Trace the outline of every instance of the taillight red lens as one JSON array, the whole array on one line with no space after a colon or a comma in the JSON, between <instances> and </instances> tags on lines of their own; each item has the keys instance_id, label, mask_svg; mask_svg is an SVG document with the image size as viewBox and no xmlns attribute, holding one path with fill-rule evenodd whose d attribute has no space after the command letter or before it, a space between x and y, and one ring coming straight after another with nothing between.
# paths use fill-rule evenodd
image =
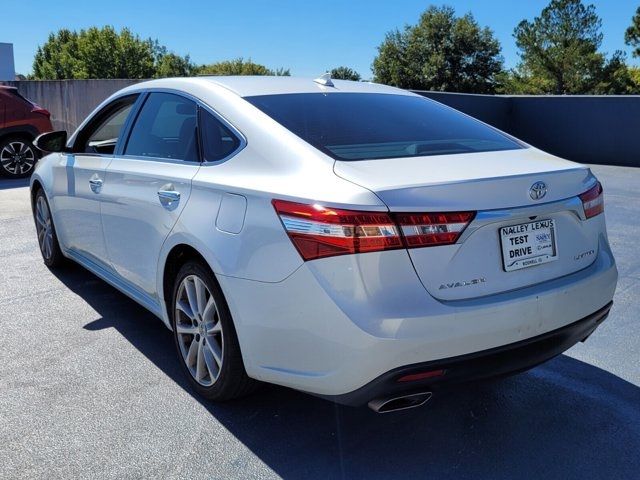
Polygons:
<instances>
[{"instance_id":1,"label":"taillight red lens","mask_svg":"<svg viewBox=\"0 0 640 480\"><path fill-rule=\"evenodd\" d=\"M455 243L467 226L475 216L475 212L448 212L446 213L408 213L396 214L395 218L401 229L403 236L408 247L417 247L442 245Z\"/></svg>"},{"instance_id":2,"label":"taillight red lens","mask_svg":"<svg viewBox=\"0 0 640 480\"><path fill-rule=\"evenodd\" d=\"M446 371L443 369L436 370L428 371L423 372L405 375L401 377L396 380L398 382L409 382L422 380L431 378L438 377L445 375Z\"/></svg>"},{"instance_id":3,"label":"taillight red lens","mask_svg":"<svg viewBox=\"0 0 640 480\"><path fill-rule=\"evenodd\" d=\"M311 205L279 200L273 200L272 202L290 238L305 261L329 256L395 249L403 247L397 227L387 213L344 210L324 207L320 205Z\"/></svg>"},{"instance_id":4,"label":"taillight red lens","mask_svg":"<svg viewBox=\"0 0 640 480\"><path fill-rule=\"evenodd\" d=\"M604 201L602 185L598 182L594 187L579 196L583 204L585 215L587 219L595 216L604 212Z\"/></svg>"},{"instance_id":5,"label":"taillight red lens","mask_svg":"<svg viewBox=\"0 0 640 480\"><path fill-rule=\"evenodd\" d=\"M475 212L419 213L393 214L393 219L389 213L345 210L273 199L272 203L282 222L288 235L304 260L309 260L331 256L405 248L411 248L451 244L456 242L466 227L475 216Z\"/></svg>"},{"instance_id":6,"label":"taillight red lens","mask_svg":"<svg viewBox=\"0 0 640 480\"><path fill-rule=\"evenodd\" d=\"M49 111L43 108L36 106L32 109L32 113L36 113L41 114L49 118L50 118L51 115Z\"/></svg>"}]
</instances>

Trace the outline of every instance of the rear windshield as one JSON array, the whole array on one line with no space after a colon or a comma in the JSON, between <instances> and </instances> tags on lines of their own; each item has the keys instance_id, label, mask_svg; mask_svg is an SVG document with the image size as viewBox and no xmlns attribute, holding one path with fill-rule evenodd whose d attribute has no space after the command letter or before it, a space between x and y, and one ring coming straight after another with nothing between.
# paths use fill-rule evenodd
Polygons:
<instances>
[{"instance_id":1,"label":"rear windshield","mask_svg":"<svg viewBox=\"0 0 640 480\"><path fill-rule=\"evenodd\" d=\"M10 94L26 102L31 105L33 105L33 102L32 102L26 98L16 90L12 89L9 89L9 94Z\"/></svg>"},{"instance_id":2,"label":"rear windshield","mask_svg":"<svg viewBox=\"0 0 640 480\"><path fill-rule=\"evenodd\" d=\"M439 155L507 150L524 148L521 144L494 129L439 103L420 97L404 95L363 93L301 93L253 96L245 97L245 99L310 144L338 160L358 160Z\"/></svg>"}]
</instances>

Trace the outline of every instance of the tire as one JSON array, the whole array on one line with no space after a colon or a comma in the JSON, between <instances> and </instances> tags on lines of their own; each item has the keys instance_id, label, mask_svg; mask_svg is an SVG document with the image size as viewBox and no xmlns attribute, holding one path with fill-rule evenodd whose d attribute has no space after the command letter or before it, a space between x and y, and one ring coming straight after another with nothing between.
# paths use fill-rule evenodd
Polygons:
<instances>
[{"instance_id":1,"label":"tire","mask_svg":"<svg viewBox=\"0 0 640 480\"><path fill-rule=\"evenodd\" d=\"M33 212L39 246L45 265L50 268L54 268L62 266L67 262L61 251L57 237L48 201L41 187L36 193Z\"/></svg>"},{"instance_id":2,"label":"tire","mask_svg":"<svg viewBox=\"0 0 640 480\"><path fill-rule=\"evenodd\" d=\"M189 260L180 269L173 284L170 312L173 334L179 361L192 387L201 395L209 400L222 401L234 399L251 393L257 387L258 382L248 377L245 370L233 321L223 294L217 281L207 265L195 260Z\"/></svg>"},{"instance_id":3,"label":"tire","mask_svg":"<svg viewBox=\"0 0 640 480\"><path fill-rule=\"evenodd\" d=\"M0 174L5 177L12 178L22 178L30 176L34 169L39 156L38 152L32 142L23 137L17 136L12 136L0 140Z\"/></svg>"}]
</instances>

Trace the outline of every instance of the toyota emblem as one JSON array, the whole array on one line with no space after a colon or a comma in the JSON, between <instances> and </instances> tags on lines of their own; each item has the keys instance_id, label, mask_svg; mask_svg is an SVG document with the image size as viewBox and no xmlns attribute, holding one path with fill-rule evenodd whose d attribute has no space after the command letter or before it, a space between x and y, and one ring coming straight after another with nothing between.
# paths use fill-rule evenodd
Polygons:
<instances>
[{"instance_id":1,"label":"toyota emblem","mask_svg":"<svg viewBox=\"0 0 640 480\"><path fill-rule=\"evenodd\" d=\"M546 195L547 191L547 186L543 181L538 181L531 186L529 192L531 199L536 200L540 200Z\"/></svg>"}]
</instances>

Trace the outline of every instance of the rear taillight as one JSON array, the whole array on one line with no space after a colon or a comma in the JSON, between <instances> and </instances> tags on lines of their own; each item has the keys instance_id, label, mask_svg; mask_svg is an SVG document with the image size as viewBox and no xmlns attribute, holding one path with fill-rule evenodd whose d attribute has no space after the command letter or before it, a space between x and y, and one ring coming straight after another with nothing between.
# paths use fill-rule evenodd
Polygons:
<instances>
[{"instance_id":1,"label":"rear taillight","mask_svg":"<svg viewBox=\"0 0 640 480\"><path fill-rule=\"evenodd\" d=\"M36 106L32 109L32 113L37 113L45 116L48 118L50 118L51 113L47 110L38 106Z\"/></svg>"},{"instance_id":2,"label":"rear taillight","mask_svg":"<svg viewBox=\"0 0 640 480\"><path fill-rule=\"evenodd\" d=\"M374 212L345 210L326 207L316 204L311 205L279 200L272 200L273 205L281 220L288 235L304 260L309 260L338 255L370 252L406 248L441 245L455 243L464 229L474 217L475 212L413 214L389 214L385 212Z\"/></svg>"},{"instance_id":3,"label":"rear taillight","mask_svg":"<svg viewBox=\"0 0 640 480\"><path fill-rule=\"evenodd\" d=\"M598 182L594 187L579 196L582 201L586 218L588 219L604 212L604 201L602 185Z\"/></svg>"},{"instance_id":4,"label":"rear taillight","mask_svg":"<svg viewBox=\"0 0 640 480\"><path fill-rule=\"evenodd\" d=\"M324 207L316 204L310 205L278 200L273 200L273 204L289 236L303 258L307 260L343 254L350 254L401 248L403 247L397 228L387 213L381 212L368 212L345 210Z\"/></svg>"},{"instance_id":5,"label":"rear taillight","mask_svg":"<svg viewBox=\"0 0 640 480\"><path fill-rule=\"evenodd\" d=\"M396 214L395 218L401 229L403 236L408 247L417 247L443 245L455 243L467 226L475 216L475 212L448 212L446 213L426 213L420 214L408 213Z\"/></svg>"}]
</instances>

